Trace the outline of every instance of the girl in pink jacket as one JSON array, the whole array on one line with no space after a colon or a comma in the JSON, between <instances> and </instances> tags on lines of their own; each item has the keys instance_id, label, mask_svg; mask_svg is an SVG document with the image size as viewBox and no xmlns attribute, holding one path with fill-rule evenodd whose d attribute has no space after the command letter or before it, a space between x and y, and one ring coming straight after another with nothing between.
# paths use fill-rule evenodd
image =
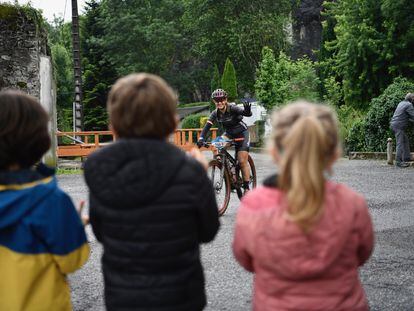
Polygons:
<instances>
[{"instance_id":1,"label":"girl in pink jacket","mask_svg":"<svg viewBox=\"0 0 414 311\"><path fill-rule=\"evenodd\" d=\"M368 303L358 275L358 267L363 265L371 255L373 248L373 228L366 202L362 196L344 185L325 180L325 172L330 172L333 164L340 154L337 124L335 114L326 106L301 102L286 106L272 115L273 130L271 141L272 154L279 169L279 174L268 178L262 187L258 187L244 197L237 216L233 249L236 259L246 270L255 273L253 309L258 311L277 310L313 310L351 311L368 310Z\"/></svg>"}]
</instances>

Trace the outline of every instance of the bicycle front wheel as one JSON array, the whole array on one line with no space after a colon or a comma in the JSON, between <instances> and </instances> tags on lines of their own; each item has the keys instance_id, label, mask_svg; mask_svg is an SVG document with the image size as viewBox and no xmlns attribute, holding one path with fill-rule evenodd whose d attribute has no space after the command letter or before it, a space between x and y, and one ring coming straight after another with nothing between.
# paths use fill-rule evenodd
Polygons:
<instances>
[{"instance_id":1,"label":"bicycle front wheel","mask_svg":"<svg viewBox=\"0 0 414 311\"><path fill-rule=\"evenodd\" d=\"M230 191L231 193L230 184L230 179L227 171L222 164L222 163L216 160L209 161L208 175L212 182L215 194L218 207L218 212L220 216L224 214L228 206L230 198Z\"/></svg>"}]
</instances>

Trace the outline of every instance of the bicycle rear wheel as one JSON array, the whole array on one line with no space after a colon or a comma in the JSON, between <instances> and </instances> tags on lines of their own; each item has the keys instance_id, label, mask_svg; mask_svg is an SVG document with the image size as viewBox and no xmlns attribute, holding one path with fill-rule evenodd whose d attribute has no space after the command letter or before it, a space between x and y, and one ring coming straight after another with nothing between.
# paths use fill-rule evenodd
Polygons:
<instances>
[{"instance_id":1,"label":"bicycle rear wheel","mask_svg":"<svg viewBox=\"0 0 414 311\"><path fill-rule=\"evenodd\" d=\"M224 214L228 206L230 198L230 179L227 170L223 167L222 163L216 160L209 161L208 175L212 182L214 191L216 196L216 199L218 207L218 212L220 216ZM220 177L223 176L223 178Z\"/></svg>"},{"instance_id":2,"label":"bicycle rear wheel","mask_svg":"<svg viewBox=\"0 0 414 311\"><path fill-rule=\"evenodd\" d=\"M256 187L257 185L257 179L255 166L254 162L252 158L249 153L248 158L248 164L250 168L250 174L249 185L249 189L252 189ZM243 193L241 189L239 187L237 190L237 194L240 200L243 196ZM240 168L239 171L238 169L240 175L239 177L242 181L242 176Z\"/></svg>"}]
</instances>

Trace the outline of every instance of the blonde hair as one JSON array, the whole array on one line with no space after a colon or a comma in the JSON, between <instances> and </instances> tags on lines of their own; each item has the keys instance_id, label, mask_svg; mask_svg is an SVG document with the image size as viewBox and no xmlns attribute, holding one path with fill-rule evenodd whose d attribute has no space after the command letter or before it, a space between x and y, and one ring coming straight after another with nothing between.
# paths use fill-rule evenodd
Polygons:
<instances>
[{"instance_id":1,"label":"blonde hair","mask_svg":"<svg viewBox=\"0 0 414 311\"><path fill-rule=\"evenodd\" d=\"M286 194L287 212L288 218L299 225L307 233L322 213L325 190L325 182L324 171L335 158L336 153L339 149L338 127L335 113L327 106L300 101L286 106L272 114L272 123L273 131L271 137L272 147L276 149L280 157L279 168L278 187Z\"/></svg>"},{"instance_id":2,"label":"blonde hair","mask_svg":"<svg viewBox=\"0 0 414 311\"><path fill-rule=\"evenodd\" d=\"M161 78L155 75L146 73L131 74L117 80L111 89L108 97L107 108L109 115L111 125L119 137L127 138L138 137L143 137L164 139L174 131L177 122L176 115L177 97L169 85Z\"/></svg>"}]
</instances>

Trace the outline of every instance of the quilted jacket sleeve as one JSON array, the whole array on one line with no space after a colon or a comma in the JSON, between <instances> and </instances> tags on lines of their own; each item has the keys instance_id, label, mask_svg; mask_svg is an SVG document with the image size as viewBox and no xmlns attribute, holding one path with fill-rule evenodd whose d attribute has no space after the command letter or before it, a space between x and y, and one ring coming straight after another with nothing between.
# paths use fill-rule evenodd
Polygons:
<instances>
[{"instance_id":1,"label":"quilted jacket sleeve","mask_svg":"<svg viewBox=\"0 0 414 311\"><path fill-rule=\"evenodd\" d=\"M198 221L199 219L198 230L198 234L200 241L205 243L213 240L215 236L218 231L220 225L219 220L218 209L216 200L212 184L207 175L204 169L197 162L198 188L199 192L198 199L195 203L197 207Z\"/></svg>"},{"instance_id":2,"label":"quilted jacket sleeve","mask_svg":"<svg viewBox=\"0 0 414 311\"><path fill-rule=\"evenodd\" d=\"M359 264L362 265L366 262L371 255L373 250L374 244L374 233L372 221L369 212L366 201L362 197L358 197L358 201L355 222L356 228L359 236L359 240L358 253Z\"/></svg>"},{"instance_id":3,"label":"quilted jacket sleeve","mask_svg":"<svg viewBox=\"0 0 414 311\"><path fill-rule=\"evenodd\" d=\"M236 259L242 267L251 272L255 271L254 270L252 261L252 257L248 250L247 244L249 237L248 226L246 226L247 219L245 210L246 208L245 204L243 200L237 215L234 235L233 246L233 253Z\"/></svg>"}]
</instances>

